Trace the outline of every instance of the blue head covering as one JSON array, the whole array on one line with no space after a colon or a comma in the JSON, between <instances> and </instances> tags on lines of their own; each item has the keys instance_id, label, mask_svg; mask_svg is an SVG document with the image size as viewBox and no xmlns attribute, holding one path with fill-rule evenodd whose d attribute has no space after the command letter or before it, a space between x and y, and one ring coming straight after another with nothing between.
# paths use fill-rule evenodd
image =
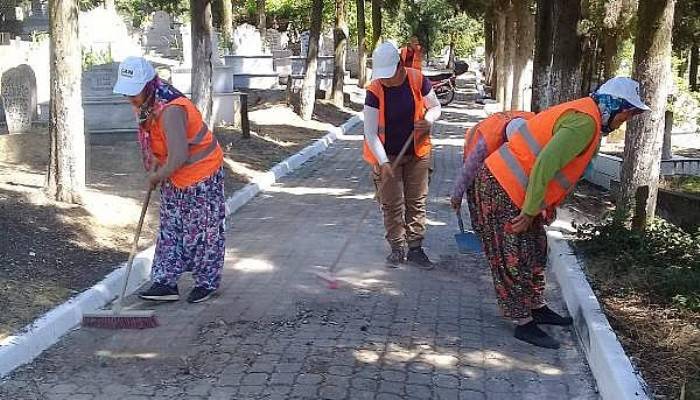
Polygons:
<instances>
[{"instance_id":1,"label":"blue head covering","mask_svg":"<svg viewBox=\"0 0 700 400\"><path fill-rule=\"evenodd\" d=\"M596 93L590 94L593 99L598 105L602 119L602 132L607 135L613 130L608 126L619 112L635 108L632 104L625 100L608 94Z\"/></svg>"}]
</instances>

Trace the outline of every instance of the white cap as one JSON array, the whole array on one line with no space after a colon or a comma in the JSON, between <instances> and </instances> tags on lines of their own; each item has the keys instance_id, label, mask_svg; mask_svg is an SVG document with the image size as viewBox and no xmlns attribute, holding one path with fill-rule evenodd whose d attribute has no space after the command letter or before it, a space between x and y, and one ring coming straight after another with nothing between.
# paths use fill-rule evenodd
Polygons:
<instances>
[{"instance_id":1,"label":"white cap","mask_svg":"<svg viewBox=\"0 0 700 400\"><path fill-rule=\"evenodd\" d=\"M636 81L628 77L615 77L610 79L601 85L596 92L599 94L605 94L625 100L635 107L648 112L651 109L641 100L639 92L639 83Z\"/></svg>"},{"instance_id":2,"label":"white cap","mask_svg":"<svg viewBox=\"0 0 700 400\"><path fill-rule=\"evenodd\" d=\"M395 45L389 42L383 42L374 50L372 58L372 80L379 79L384 79L393 77L396 71L400 59L399 50Z\"/></svg>"},{"instance_id":3,"label":"white cap","mask_svg":"<svg viewBox=\"0 0 700 400\"><path fill-rule=\"evenodd\" d=\"M130 96L136 96L143 90L144 86L156 76L156 71L149 61L141 57L135 57L131 56L126 58L120 63L118 73L118 79L112 91L116 94L120 94Z\"/></svg>"}]
</instances>

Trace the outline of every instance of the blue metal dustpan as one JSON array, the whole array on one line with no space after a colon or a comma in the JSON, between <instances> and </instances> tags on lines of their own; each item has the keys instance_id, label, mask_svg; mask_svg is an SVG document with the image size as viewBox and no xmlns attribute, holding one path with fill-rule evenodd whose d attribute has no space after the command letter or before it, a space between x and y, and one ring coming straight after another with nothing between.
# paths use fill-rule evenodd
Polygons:
<instances>
[{"instance_id":1,"label":"blue metal dustpan","mask_svg":"<svg viewBox=\"0 0 700 400\"><path fill-rule=\"evenodd\" d=\"M458 248L459 252L463 254L476 253L482 253L482 245L480 240L477 234L472 231L465 231L464 226L463 220L460 211L457 211L457 215L460 231L460 233L454 234L455 238Z\"/></svg>"}]
</instances>

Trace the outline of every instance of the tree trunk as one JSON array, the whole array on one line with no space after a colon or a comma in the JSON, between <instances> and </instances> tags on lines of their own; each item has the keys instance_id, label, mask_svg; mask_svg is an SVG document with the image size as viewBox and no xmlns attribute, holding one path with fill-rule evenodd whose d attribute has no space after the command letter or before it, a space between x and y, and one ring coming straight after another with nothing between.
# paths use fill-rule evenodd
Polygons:
<instances>
[{"instance_id":1,"label":"tree trunk","mask_svg":"<svg viewBox=\"0 0 700 400\"><path fill-rule=\"evenodd\" d=\"M258 18L258 22L257 27L263 40L265 42L267 37L266 34L267 21L266 16L266 0L256 0L256 5Z\"/></svg>"},{"instance_id":2,"label":"tree trunk","mask_svg":"<svg viewBox=\"0 0 700 400\"><path fill-rule=\"evenodd\" d=\"M447 69L451 69L450 70L454 69L455 63L455 48L456 46L455 41L454 34L451 33L450 36L449 48L448 57Z\"/></svg>"},{"instance_id":3,"label":"tree trunk","mask_svg":"<svg viewBox=\"0 0 700 400\"><path fill-rule=\"evenodd\" d=\"M115 7L115 0L105 0L104 3L104 8L107 9L114 9Z\"/></svg>"},{"instance_id":4,"label":"tree trunk","mask_svg":"<svg viewBox=\"0 0 700 400\"><path fill-rule=\"evenodd\" d=\"M356 0L357 12L358 49L358 62L359 66L358 85L363 88L367 82L367 72L366 67L367 63L366 44L365 6L365 0Z\"/></svg>"},{"instance_id":5,"label":"tree trunk","mask_svg":"<svg viewBox=\"0 0 700 400\"><path fill-rule=\"evenodd\" d=\"M317 64L317 58L319 49L318 45L319 41L321 27L323 7L323 0L313 0L310 33L306 66L301 94L300 109L300 115L303 120L310 120L312 117L315 103Z\"/></svg>"},{"instance_id":6,"label":"tree trunk","mask_svg":"<svg viewBox=\"0 0 700 400\"><path fill-rule=\"evenodd\" d=\"M232 44L233 28L233 17L232 0L221 0L222 4L223 13L222 24L222 32L225 45L229 50Z\"/></svg>"},{"instance_id":7,"label":"tree trunk","mask_svg":"<svg viewBox=\"0 0 700 400\"><path fill-rule=\"evenodd\" d=\"M191 13L192 47L192 72L191 76L192 100L210 127L212 126L212 53L213 55L211 38L213 33L211 6L211 0L190 0Z\"/></svg>"},{"instance_id":8,"label":"tree trunk","mask_svg":"<svg viewBox=\"0 0 700 400\"><path fill-rule=\"evenodd\" d=\"M372 38L371 49L372 51L376 48L379 43L381 39L382 33L382 16L381 12L382 8L382 0L372 0Z\"/></svg>"},{"instance_id":9,"label":"tree trunk","mask_svg":"<svg viewBox=\"0 0 700 400\"><path fill-rule=\"evenodd\" d=\"M620 33L613 29L605 29L602 36L603 48L602 50L603 54L602 65L603 63L603 82L617 75L617 71L620 65L620 58L618 57L618 53L622 40Z\"/></svg>"},{"instance_id":10,"label":"tree trunk","mask_svg":"<svg viewBox=\"0 0 700 400\"><path fill-rule=\"evenodd\" d=\"M548 87L550 83L550 78L552 65L553 49L551 41L554 32L553 13L554 9L553 0L537 0L535 51L533 65L533 90L531 106L532 111L537 112L544 110L550 103Z\"/></svg>"},{"instance_id":11,"label":"tree trunk","mask_svg":"<svg viewBox=\"0 0 700 400\"><path fill-rule=\"evenodd\" d=\"M581 97L580 89L581 85L581 39L578 33L577 29L581 16L581 5L580 0L560 0L554 2L554 28L553 43L552 72L550 88L551 92L551 102L548 106L558 104Z\"/></svg>"},{"instance_id":12,"label":"tree trunk","mask_svg":"<svg viewBox=\"0 0 700 400\"><path fill-rule=\"evenodd\" d=\"M46 186L47 194L57 201L80 204L82 200L82 194L85 188L85 150L84 117L82 104L81 85L82 58L78 30L78 5L76 0L52 0L49 5L50 23L50 86L49 127L50 147Z\"/></svg>"},{"instance_id":13,"label":"tree trunk","mask_svg":"<svg viewBox=\"0 0 700 400\"><path fill-rule=\"evenodd\" d=\"M674 117L673 111L667 110L665 111L664 128L664 135L662 151L662 160L670 160L673 158L672 141L673 115Z\"/></svg>"},{"instance_id":14,"label":"tree trunk","mask_svg":"<svg viewBox=\"0 0 700 400\"><path fill-rule=\"evenodd\" d=\"M694 45L691 49L690 55L689 78L689 83L691 91L698 91L698 86L697 81L698 73L699 49L698 45Z\"/></svg>"},{"instance_id":15,"label":"tree trunk","mask_svg":"<svg viewBox=\"0 0 700 400\"><path fill-rule=\"evenodd\" d=\"M494 80L493 76L494 68L494 33L493 14L492 10L488 10L485 16L484 23L484 40L485 47L484 72L485 84L491 86Z\"/></svg>"},{"instance_id":16,"label":"tree trunk","mask_svg":"<svg viewBox=\"0 0 700 400\"><path fill-rule=\"evenodd\" d=\"M514 4L520 0L512 0L507 2L506 15L506 31L505 54L505 63L503 66L505 69L505 80L502 89L504 92L504 97L503 110L508 110L512 109L512 100L514 88L514 74L517 45L517 25L516 4Z\"/></svg>"},{"instance_id":17,"label":"tree trunk","mask_svg":"<svg viewBox=\"0 0 700 400\"><path fill-rule=\"evenodd\" d=\"M514 79L513 94L511 108L515 110L524 110L529 109L530 104L525 104L525 92L532 86L532 74L530 73L532 66L534 42L534 17L531 12L532 0L519 0L516 2L517 28L517 47L514 65Z\"/></svg>"},{"instance_id":18,"label":"tree trunk","mask_svg":"<svg viewBox=\"0 0 700 400\"><path fill-rule=\"evenodd\" d=\"M505 108L505 95L507 62L506 57L506 15L504 10L500 9L495 10L496 24L496 39L495 43L496 53L496 60L495 64L496 72L496 84L492 89L492 93L495 93L495 99L501 106Z\"/></svg>"},{"instance_id":19,"label":"tree trunk","mask_svg":"<svg viewBox=\"0 0 700 400\"><path fill-rule=\"evenodd\" d=\"M654 218L657 198L666 103L671 79L671 55L672 29L675 0L640 0L637 14L638 18L638 27L636 35L633 78L640 82L642 98L653 110L635 117L628 123L625 138L625 148L622 169L620 191L617 203L617 217L626 223L630 218L630 210L634 209L633 200L638 187L649 186L649 196L646 204L647 218Z\"/></svg>"},{"instance_id":20,"label":"tree trunk","mask_svg":"<svg viewBox=\"0 0 700 400\"><path fill-rule=\"evenodd\" d=\"M334 58L334 68L332 98L334 104L338 107L344 107L344 86L345 68L347 41L349 34L345 16L346 11L345 6L345 0L336 0L336 14L334 36L334 43L335 47Z\"/></svg>"}]
</instances>

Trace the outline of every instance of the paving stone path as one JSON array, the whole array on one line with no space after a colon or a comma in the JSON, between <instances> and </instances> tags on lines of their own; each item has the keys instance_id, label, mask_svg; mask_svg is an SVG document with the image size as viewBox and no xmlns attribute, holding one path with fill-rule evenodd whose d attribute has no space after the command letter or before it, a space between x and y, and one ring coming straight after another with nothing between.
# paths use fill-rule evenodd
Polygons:
<instances>
[{"instance_id":1,"label":"paving stone path","mask_svg":"<svg viewBox=\"0 0 700 400\"><path fill-rule=\"evenodd\" d=\"M391 271L382 264L387 251L380 216L361 155L360 129L249 203L228 219L227 256L222 288L218 297L204 304L190 305L185 302L156 306L161 327L140 331L76 330L30 365L20 368L0 385L0 400L45 399L49 400L284 399L466 399L597 399L592 377L570 331L556 328L549 330L564 344L560 350L542 350L514 340L511 325L499 317L488 268L480 257L458 254L453 238L457 225L447 199L455 169L460 161L463 129L483 117L483 111L464 101L445 110L445 120L435 128L434 172L431 182L427 252L439 265L434 271L421 271L407 265ZM367 207L372 209L338 266L340 288L332 290L312 273L327 270ZM550 299L556 309L563 308L556 288L550 284ZM192 279L186 278L180 289L186 294Z\"/></svg>"}]
</instances>

